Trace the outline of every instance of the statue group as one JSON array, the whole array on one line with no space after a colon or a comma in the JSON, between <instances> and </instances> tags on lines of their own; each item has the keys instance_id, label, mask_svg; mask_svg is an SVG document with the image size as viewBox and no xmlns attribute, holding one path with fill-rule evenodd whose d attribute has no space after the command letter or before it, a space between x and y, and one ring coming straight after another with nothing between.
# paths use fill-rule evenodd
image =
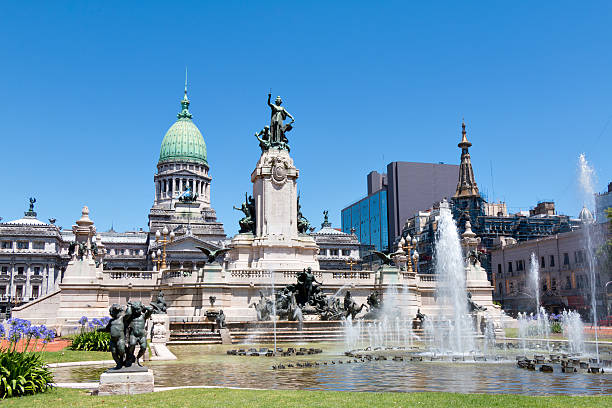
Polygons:
<instances>
[{"instance_id":1,"label":"statue group","mask_svg":"<svg viewBox=\"0 0 612 408\"><path fill-rule=\"evenodd\" d=\"M373 292L368 298L367 304L358 305L352 297L350 291L346 292L343 301L339 298L325 295L321 289L322 282L318 282L310 267L297 274L297 283L288 285L275 293L274 300L267 297L260 291L259 296L259 301L253 303L249 306L255 308L258 321L270 320L276 315L278 319L303 322L303 315L318 315L320 320L341 320L350 317L354 320L364 309L369 312L363 317L371 316L380 309L381 303L377 293Z\"/></svg>"},{"instance_id":2,"label":"statue group","mask_svg":"<svg viewBox=\"0 0 612 408\"><path fill-rule=\"evenodd\" d=\"M271 148L290 151L290 149L286 135L293 127L294 119L292 115L282 106L282 99L278 95L273 105L271 102L271 95L269 92L267 103L271 110L271 116L270 125L265 127L259 132L255 134L262 152ZM292 121L284 125L284 122L288 117Z\"/></svg>"},{"instance_id":3,"label":"statue group","mask_svg":"<svg viewBox=\"0 0 612 408\"><path fill-rule=\"evenodd\" d=\"M241 208L233 207L236 210L243 212L244 216L239 222L240 229L238 233L256 233L256 218L255 201L252 196L248 196L245 192L245 202L242 203Z\"/></svg>"},{"instance_id":4,"label":"statue group","mask_svg":"<svg viewBox=\"0 0 612 408\"><path fill-rule=\"evenodd\" d=\"M111 319L105 327L97 330L110 333L110 351L117 366L111 370L117 370L132 367L135 362L139 367L142 367L140 360L144 355L147 349L147 340L146 323L152 314L165 314L167 307L163 292L160 291L155 301L149 306L145 306L139 301L128 301L125 310L120 304L114 304L109 308L109 312ZM136 355L136 349L139 345L138 353Z\"/></svg>"}]
</instances>

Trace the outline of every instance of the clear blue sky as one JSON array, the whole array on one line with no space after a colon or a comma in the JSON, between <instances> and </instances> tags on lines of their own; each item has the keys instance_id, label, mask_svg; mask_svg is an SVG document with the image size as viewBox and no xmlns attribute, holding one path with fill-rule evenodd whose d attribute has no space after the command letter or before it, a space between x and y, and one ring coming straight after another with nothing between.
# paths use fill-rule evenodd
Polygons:
<instances>
[{"instance_id":1,"label":"clear blue sky","mask_svg":"<svg viewBox=\"0 0 612 408\"><path fill-rule=\"evenodd\" d=\"M35 196L40 220L55 216L61 226L68 227L79 217L81 205L87 204L99 230L145 227L154 192L153 177L163 135L176 118L183 89L184 69L188 65L191 112L206 141L213 182L212 203L229 236L235 234L240 213L232 210L251 189L250 176L260 152L253 134L270 120L265 98L269 89L281 96L297 123L290 135L293 159L301 172L299 182L305 214L317 227L326 208L335 226L340 226L340 209L366 193L366 174L396 160L459 163L460 118L466 118L474 168L480 190L507 202L511 210L527 209L539 200L554 199L560 212L576 215L581 207L575 179L578 154L584 151L599 175L597 189L602 192L612 176L612 2L447 2L245 2L101 2L51 2L3 2L0 8L0 136L2 142L0 212L5 221L21 217L30 196Z\"/></svg>"}]
</instances>

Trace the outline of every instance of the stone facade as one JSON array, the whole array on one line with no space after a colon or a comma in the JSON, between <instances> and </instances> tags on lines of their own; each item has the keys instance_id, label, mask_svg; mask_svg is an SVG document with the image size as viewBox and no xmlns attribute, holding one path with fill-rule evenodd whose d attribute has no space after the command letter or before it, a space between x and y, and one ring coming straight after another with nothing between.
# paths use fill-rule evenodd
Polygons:
<instances>
[{"instance_id":1,"label":"stone facade","mask_svg":"<svg viewBox=\"0 0 612 408\"><path fill-rule=\"evenodd\" d=\"M539 287L542 305L550 312L558 313L564 309L578 310L588 321L590 308L590 282L583 229L580 229L539 239L516 243L516 240L500 239L497 247L491 253L491 263L493 270L494 299L502 304L505 310L511 313L535 310L534 290L529 286L530 256L534 253L538 263L540 280ZM610 271L599 270L596 275L597 299L598 309L605 315L604 284L612 279ZM604 239L609 224L595 224L593 228L600 241Z\"/></svg>"}]
</instances>

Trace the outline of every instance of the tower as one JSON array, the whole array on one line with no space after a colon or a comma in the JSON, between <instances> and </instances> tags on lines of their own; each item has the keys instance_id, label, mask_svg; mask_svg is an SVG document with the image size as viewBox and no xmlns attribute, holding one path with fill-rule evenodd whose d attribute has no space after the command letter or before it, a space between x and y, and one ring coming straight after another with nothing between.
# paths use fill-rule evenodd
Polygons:
<instances>
[{"instance_id":1,"label":"tower","mask_svg":"<svg viewBox=\"0 0 612 408\"><path fill-rule=\"evenodd\" d=\"M470 156L469 149L473 144L468 141L465 122L462 120L462 138L458 146L461 150L461 159L459 173L459 177L455 193L452 198L453 216L462 232L465 230L465 225L466 221L470 220L472 226L478 231L479 227L479 217L484 215L484 201L479 192L475 179Z\"/></svg>"},{"instance_id":2,"label":"tower","mask_svg":"<svg viewBox=\"0 0 612 408\"><path fill-rule=\"evenodd\" d=\"M184 96L180 102L181 108L176 121L167 131L162 141L157 168L157 172L154 176L155 192L154 202L149 214L150 245L149 251L153 248L155 232L167 227L169 231L174 231L178 242L183 237L193 237L196 242L207 242L212 248L221 246L221 241L226 238L222 223L217 222L216 213L211 204L211 182L206 145L201 132L192 120L193 116L189 110L190 102L187 95L187 87L185 83Z\"/></svg>"}]
</instances>

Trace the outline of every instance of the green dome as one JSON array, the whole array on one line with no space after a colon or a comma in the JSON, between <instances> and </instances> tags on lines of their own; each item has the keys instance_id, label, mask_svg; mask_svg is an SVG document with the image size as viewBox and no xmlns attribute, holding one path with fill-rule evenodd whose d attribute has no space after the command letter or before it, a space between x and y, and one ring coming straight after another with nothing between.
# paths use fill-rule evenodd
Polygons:
<instances>
[{"instance_id":1,"label":"green dome","mask_svg":"<svg viewBox=\"0 0 612 408\"><path fill-rule=\"evenodd\" d=\"M207 164L207 152L205 143L202 134L193 122L191 113L188 111L189 103L186 90L183 100L181 101L182 109L178 115L178 120L169 128L164 137L161 145L159 162L180 161L197 162L195 163Z\"/></svg>"}]
</instances>

